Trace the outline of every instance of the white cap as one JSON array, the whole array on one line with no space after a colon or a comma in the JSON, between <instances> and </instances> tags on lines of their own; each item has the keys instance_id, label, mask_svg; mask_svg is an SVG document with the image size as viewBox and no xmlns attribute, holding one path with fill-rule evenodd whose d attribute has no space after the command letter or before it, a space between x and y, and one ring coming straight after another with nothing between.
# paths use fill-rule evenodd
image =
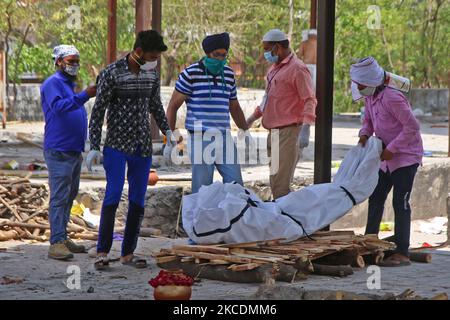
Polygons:
<instances>
[{"instance_id":1,"label":"white cap","mask_svg":"<svg viewBox=\"0 0 450 320\"><path fill-rule=\"evenodd\" d=\"M302 42L304 42L308 40L308 34L309 30L303 30L302 33Z\"/></svg>"},{"instance_id":2,"label":"white cap","mask_svg":"<svg viewBox=\"0 0 450 320\"><path fill-rule=\"evenodd\" d=\"M285 33L278 29L273 29L269 31L264 35L263 40L265 42L278 42L282 41L287 40L287 37Z\"/></svg>"},{"instance_id":3,"label":"white cap","mask_svg":"<svg viewBox=\"0 0 450 320\"><path fill-rule=\"evenodd\" d=\"M310 29L309 31L309 35L316 35L317 37L317 30L315 29Z\"/></svg>"}]
</instances>

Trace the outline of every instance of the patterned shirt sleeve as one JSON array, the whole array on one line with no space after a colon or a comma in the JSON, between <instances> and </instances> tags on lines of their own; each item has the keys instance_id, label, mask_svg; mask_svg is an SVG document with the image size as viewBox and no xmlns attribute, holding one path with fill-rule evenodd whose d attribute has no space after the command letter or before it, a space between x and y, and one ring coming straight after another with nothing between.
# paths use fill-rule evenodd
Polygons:
<instances>
[{"instance_id":1,"label":"patterned shirt sleeve","mask_svg":"<svg viewBox=\"0 0 450 320\"><path fill-rule=\"evenodd\" d=\"M113 76L107 70L103 70L100 74L97 83L97 91L96 98L94 106L92 110L89 127L89 138L90 142L91 150L100 150L102 128L104 120L106 109L110 103L112 99L113 92L114 82Z\"/></svg>"},{"instance_id":2,"label":"patterned shirt sleeve","mask_svg":"<svg viewBox=\"0 0 450 320\"><path fill-rule=\"evenodd\" d=\"M160 81L158 76L156 79L155 87L151 96L150 107L150 111L154 117L158 126L164 135L168 129L169 130L170 130L163 106L161 102L160 91Z\"/></svg>"}]
</instances>

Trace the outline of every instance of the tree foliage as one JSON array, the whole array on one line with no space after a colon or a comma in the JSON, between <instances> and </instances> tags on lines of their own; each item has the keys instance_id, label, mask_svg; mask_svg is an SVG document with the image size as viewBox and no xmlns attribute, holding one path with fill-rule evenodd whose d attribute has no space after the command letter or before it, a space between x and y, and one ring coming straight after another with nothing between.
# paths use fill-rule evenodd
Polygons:
<instances>
[{"instance_id":1,"label":"tree foliage","mask_svg":"<svg viewBox=\"0 0 450 320\"><path fill-rule=\"evenodd\" d=\"M335 58L335 111L353 111L357 106L351 103L349 91L349 69L352 59L372 55L388 70L410 78L414 87L446 87L449 67L450 0L336 0ZM231 38L230 64L240 70L237 83L241 86L263 88L264 76L267 66L262 56L261 39L264 33L271 28L279 28L290 33L292 49L297 50L301 40L301 31L309 27L309 10L310 0L163 0L163 33L169 49L163 56L162 78L165 85L173 82L184 67L203 56L201 41L205 35L218 32L230 32ZM53 46L63 43L75 44L81 52L82 64L80 79L86 84L93 81L98 71L105 66L107 26L107 1L88 0L22 1L5 0L0 2L0 9L3 13L7 4L11 2L13 7L13 27L10 34L17 44L12 46L10 61L18 61L8 65L10 79L19 80L18 75L24 72L36 72L45 78L55 71L50 57ZM134 41L134 0L118 0L118 53L130 50ZM73 5L79 6L81 26L75 28L68 23L73 15L69 8ZM21 51L17 51L26 27L29 23L31 27ZM3 38L8 29L6 19L0 19L0 34Z\"/></svg>"}]
</instances>

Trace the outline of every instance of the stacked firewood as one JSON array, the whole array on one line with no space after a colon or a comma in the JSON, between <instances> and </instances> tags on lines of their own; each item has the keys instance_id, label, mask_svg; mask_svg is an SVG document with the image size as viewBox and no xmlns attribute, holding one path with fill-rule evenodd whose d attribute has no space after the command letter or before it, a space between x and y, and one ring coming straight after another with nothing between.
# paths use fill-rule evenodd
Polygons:
<instances>
[{"instance_id":1,"label":"stacked firewood","mask_svg":"<svg viewBox=\"0 0 450 320\"><path fill-rule=\"evenodd\" d=\"M32 183L27 178L7 177L0 177L0 241L4 241L16 239L24 239L40 241L47 241L50 236L50 226L48 220L48 212L49 190L48 185ZM96 240L98 236L98 230L89 227L82 218L72 215L67 230L71 238L78 239Z\"/></svg>"},{"instance_id":2,"label":"stacked firewood","mask_svg":"<svg viewBox=\"0 0 450 320\"><path fill-rule=\"evenodd\" d=\"M217 280L243 282L263 282L269 275L276 280L285 281L291 281L302 278L311 273L342 277L353 274L353 268L362 268L369 264L378 264L383 260L385 251L395 250L395 244L386 241L380 240L374 235L363 236L355 235L353 231L332 231L328 232L316 232L311 239L304 238L287 243L280 239L247 243L208 245L175 245L170 249L162 249L153 255L161 268L180 268L192 276ZM244 273L238 276L237 273Z\"/></svg>"}]
</instances>

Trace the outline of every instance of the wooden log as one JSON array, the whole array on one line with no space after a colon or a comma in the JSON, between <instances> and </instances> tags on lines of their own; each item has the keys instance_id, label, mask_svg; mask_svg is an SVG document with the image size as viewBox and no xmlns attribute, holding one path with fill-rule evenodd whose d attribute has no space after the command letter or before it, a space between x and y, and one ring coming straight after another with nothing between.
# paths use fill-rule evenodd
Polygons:
<instances>
[{"instance_id":1,"label":"wooden log","mask_svg":"<svg viewBox=\"0 0 450 320\"><path fill-rule=\"evenodd\" d=\"M14 229L18 234L20 239L21 238L25 238L27 237L27 233L22 229L18 227L13 227L13 231Z\"/></svg>"},{"instance_id":2,"label":"wooden log","mask_svg":"<svg viewBox=\"0 0 450 320\"><path fill-rule=\"evenodd\" d=\"M277 268L271 264L265 264L255 269L251 270L236 272L229 270L227 266L217 265L201 265L190 262L182 263L179 257L177 260L166 263L158 264L158 267L165 269L182 269L184 273L194 278L196 278L239 283L264 283L269 279L273 279L279 281L290 282L294 279L298 273L296 269L290 266L281 266Z\"/></svg>"},{"instance_id":3,"label":"wooden log","mask_svg":"<svg viewBox=\"0 0 450 320\"><path fill-rule=\"evenodd\" d=\"M314 271L314 269L313 264L312 264L310 259L305 257L300 257L296 259L294 264L293 267L300 271L300 272L308 274L309 273L313 273Z\"/></svg>"},{"instance_id":4,"label":"wooden log","mask_svg":"<svg viewBox=\"0 0 450 320\"><path fill-rule=\"evenodd\" d=\"M44 236L41 236L35 235L31 233L27 230L26 229L24 230L26 234L26 239L38 241L45 241L48 239Z\"/></svg>"},{"instance_id":5,"label":"wooden log","mask_svg":"<svg viewBox=\"0 0 450 320\"><path fill-rule=\"evenodd\" d=\"M357 250L346 250L334 253L318 259L314 260L314 262L323 265L348 265L363 268L365 265L364 259L358 254Z\"/></svg>"},{"instance_id":6,"label":"wooden log","mask_svg":"<svg viewBox=\"0 0 450 320\"><path fill-rule=\"evenodd\" d=\"M364 268L365 266L365 262L364 258L360 255L357 255L354 260L352 264L351 265L352 267L359 268Z\"/></svg>"},{"instance_id":7,"label":"wooden log","mask_svg":"<svg viewBox=\"0 0 450 320\"><path fill-rule=\"evenodd\" d=\"M445 293L441 293L431 298L430 300L448 300L448 295Z\"/></svg>"},{"instance_id":8,"label":"wooden log","mask_svg":"<svg viewBox=\"0 0 450 320\"><path fill-rule=\"evenodd\" d=\"M345 277L353 274L353 271L351 267L347 266L342 266L322 265L314 263L313 262L314 274L331 276L338 277Z\"/></svg>"},{"instance_id":9,"label":"wooden log","mask_svg":"<svg viewBox=\"0 0 450 320\"><path fill-rule=\"evenodd\" d=\"M81 218L77 216L73 215L72 214L70 219L71 219L73 223L84 228L87 228L88 227L85 221Z\"/></svg>"},{"instance_id":10,"label":"wooden log","mask_svg":"<svg viewBox=\"0 0 450 320\"><path fill-rule=\"evenodd\" d=\"M431 263L432 259L432 255L428 253L418 252L411 252L410 250L409 255L409 257L411 261L425 263Z\"/></svg>"},{"instance_id":11,"label":"wooden log","mask_svg":"<svg viewBox=\"0 0 450 320\"><path fill-rule=\"evenodd\" d=\"M15 209L8 204L2 197L1 195L0 197L0 202L4 204L14 215L18 221L19 221L23 220L21 218Z\"/></svg>"},{"instance_id":12,"label":"wooden log","mask_svg":"<svg viewBox=\"0 0 450 320\"><path fill-rule=\"evenodd\" d=\"M40 228L35 228L32 233L33 236L39 236L40 232L41 232Z\"/></svg>"},{"instance_id":13,"label":"wooden log","mask_svg":"<svg viewBox=\"0 0 450 320\"><path fill-rule=\"evenodd\" d=\"M69 236L74 239L90 240L94 241L98 240L98 234L88 233L75 233Z\"/></svg>"},{"instance_id":14,"label":"wooden log","mask_svg":"<svg viewBox=\"0 0 450 320\"><path fill-rule=\"evenodd\" d=\"M9 205L14 205L23 201L21 198L17 198L11 201L7 201Z\"/></svg>"},{"instance_id":15,"label":"wooden log","mask_svg":"<svg viewBox=\"0 0 450 320\"><path fill-rule=\"evenodd\" d=\"M13 222L9 220L5 219L0 219L0 227L3 226L19 227L23 228L32 229L38 228L43 229L50 229L50 225L48 224L33 224L29 223ZM67 231L70 232L82 232L86 230L82 228L74 225L73 225L67 227Z\"/></svg>"},{"instance_id":16,"label":"wooden log","mask_svg":"<svg viewBox=\"0 0 450 320\"><path fill-rule=\"evenodd\" d=\"M18 211L18 213L21 217L21 221L23 221L25 219L29 218L29 215L24 212L22 212Z\"/></svg>"},{"instance_id":17,"label":"wooden log","mask_svg":"<svg viewBox=\"0 0 450 320\"><path fill-rule=\"evenodd\" d=\"M48 210L48 206L45 206L43 207L29 216L29 218L23 220L22 222L25 223L31 219L35 217L40 215L41 214L45 211Z\"/></svg>"},{"instance_id":18,"label":"wooden log","mask_svg":"<svg viewBox=\"0 0 450 320\"><path fill-rule=\"evenodd\" d=\"M379 250L374 253L367 254L363 255L364 260L367 265L377 265L381 262L383 261L385 255L383 251Z\"/></svg>"},{"instance_id":19,"label":"wooden log","mask_svg":"<svg viewBox=\"0 0 450 320\"><path fill-rule=\"evenodd\" d=\"M39 189L31 189L33 190L29 193L22 196L23 199L25 200L29 200L35 196L39 191Z\"/></svg>"},{"instance_id":20,"label":"wooden log","mask_svg":"<svg viewBox=\"0 0 450 320\"><path fill-rule=\"evenodd\" d=\"M0 230L0 241L4 241L13 240L19 238L19 233L15 230L10 230L6 231L4 230Z\"/></svg>"}]
</instances>

